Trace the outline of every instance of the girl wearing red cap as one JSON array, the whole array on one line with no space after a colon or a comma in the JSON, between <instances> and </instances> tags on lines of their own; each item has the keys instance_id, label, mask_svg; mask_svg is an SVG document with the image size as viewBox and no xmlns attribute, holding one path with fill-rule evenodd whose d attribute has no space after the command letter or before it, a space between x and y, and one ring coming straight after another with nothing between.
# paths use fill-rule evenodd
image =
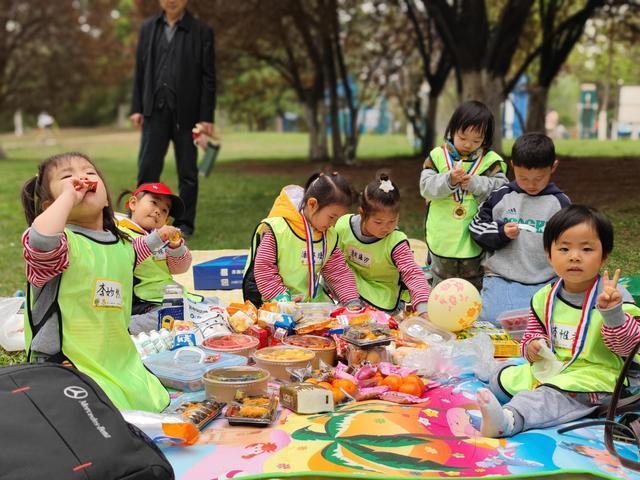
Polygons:
<instances>
[{"instance_id":1,"label":"girl wearing red cap","mask_svg":"<svg viewBox=\"0 0 640 480\"><path fill-rule=\"evenodd\" d=\"M148 183L140 185L134 192L124 192L119 199L129 194L126 207L130 214L129 218L123 218L118 221L118 228L133 238L145 235L162 228L171 228L172 232L167 245L136 267L134 271L134 290L132 312L133 316L129 328L133 334L158 328L156 311L162 303L164 287L175 282L171 275L187 272L191 264L191 254L177 228L166 226L169 216L176 218L182 214L184 206L180 198L172 193L171 189L163 183ZM201 296L192 296L195 301L203 301Z\"/></svg>"}]
</instances>

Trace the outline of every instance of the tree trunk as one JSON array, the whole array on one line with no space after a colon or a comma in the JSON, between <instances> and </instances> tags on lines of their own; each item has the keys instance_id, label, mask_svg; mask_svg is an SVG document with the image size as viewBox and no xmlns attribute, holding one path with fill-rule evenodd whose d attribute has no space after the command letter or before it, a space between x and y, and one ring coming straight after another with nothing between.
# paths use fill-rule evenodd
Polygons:
<instances>
[{"instance_id":1,"label":"tree trunk","mask_svg":"<svg viewBox=\"0 0 640 480\"><path fill-rule=\"evenodd\" d=\"M494 132L492 146L491 148L498 153L502 153L502 117L501 108L504 100L502 83L501 78L492 75L485 70L461 71L462 88L462 101L475 100L479 101L485 104L492 113L494 117Z\"/></svg>"},{"instance_id":2,"label":"tree trunk","mask_svg":"<svg viewBox=\"0 0 640 480\"><path fill-rule=\"evenodd\" d=\"M531 85L529 88L529 98L525 128L525 132L537 132L546 133L545 122L548 94L548 88L538 85Z\"/></svg>"},{"instance_id":3,"label":"tree trunk","mask_svg":"<svg viewBox=\"0 0 640 480\"><path fill-rule=\"evenodd\" d=\"M309 159L311 162L322 161L326 158L326 150L323 152L321 141L321 131L322 127L318 120L317 103L313 100L304 103L304 110L305 118L309 131Z\"/></svg>"},{"instance_id":4,"label":"tree trunk","mask_svg":"<svg viewBox=\"0 0 640 480\"><path fill-rule=\"evenodd\" d=\"M435 146L437 109L438 109L438 103L439 91L438 94L434 96L430 94L428 98L428 103L425 121L425 133L422 147L424 159Z\"/></svg>"}]
</instances>

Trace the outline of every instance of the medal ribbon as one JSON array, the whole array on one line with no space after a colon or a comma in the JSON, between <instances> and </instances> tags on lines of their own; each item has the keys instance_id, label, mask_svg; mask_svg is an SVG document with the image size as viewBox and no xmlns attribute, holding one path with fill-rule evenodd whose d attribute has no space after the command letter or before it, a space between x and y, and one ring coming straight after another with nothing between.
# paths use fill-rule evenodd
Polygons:
<instances>
[{"instance_id":1,"label":"medal ribbon","mask_svg":"<svg viewBox=\"0 0 640 480\"><path fill-rule=\"evenodd\" d=\"M593 283L586 295L583 305L580 319L572 346L571 351L572 358L564 364L563 370L569 367L579 356L585 346L592 311L595 307L597 288L599 281L599 275ZM547 332L551 343L552 350L554 350L552 329L553 325L552 318L553 308L557 295L561 288L562 282L560 278L553 286L547 298L545 306L545 320Z\"/></svg>"},{"instance_id":2,"label":"medal ribbon","mask_svg":"<svg viewBox=\"0 0 640 480\"><path fill-rule=\"evenodd\" d=\"M312 301L315 297L318 290L320 274L320 271L316 276L315 267L314 242L313 241L313 229L302 212L300 212L302 217L305 229L305 234L306 252L308 263L308 268L309 284L308 288L309 300ZM321 263L326 258L326 236L323 232L322 237L322 258Z\"/></svg>"},{"instance_id":3,"label":"medal ribbon","mask_svg":"<svg viewBox=\"0 0 640 480\"><path fill-rule=\"evenodd\" d=\"M458 203L462 204L466 191L464 190L458 185L455 189L452 196L454 201ZM443 146L442 148L444 152L445 156L446 163L449 171L452 171L454 168L454 163L447 148ZM480 167L483 157L481 154L473 164L467 173L470 175L474 175Z\"/></svg>"}]
</instances>

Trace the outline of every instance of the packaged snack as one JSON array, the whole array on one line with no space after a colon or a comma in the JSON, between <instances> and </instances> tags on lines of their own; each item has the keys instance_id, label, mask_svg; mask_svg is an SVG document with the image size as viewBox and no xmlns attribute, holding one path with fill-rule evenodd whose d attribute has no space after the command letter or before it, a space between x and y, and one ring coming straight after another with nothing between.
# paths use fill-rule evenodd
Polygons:
<instances>
[{"instance_id":1,"label":"packaged snack","mask_svg":"<svg viewBox=\"0 0 640 480\"><path fill-rule=\"evenodd\" d=\"M213 369L206 372L203 377L204 384L207 396L221 402L229 403L235 398L236 392L240 390L245 392L250 395L259 395L267 391L268 383L271 374L268 371L261 368L249 366L232 367Z\"/></svg>"},{"instance_id":2,"label":"packaged snack","mask_svg":"<svg viewBox=\"0 0 640 480\"><path fill-rule=\"evenodd\" d=\"M191 445L196 442L200 434L198 429L195 424L178 414L156 413L133 410L122 410L121 413L125 421L134 425L141 430L155 443L160 447Z\"/></svg>"},{"instance_id":3,"label":"packaged snack","mask_svg":"<svg viewBox=\"0 0 640 480\"><path fill-rule=\"evenodd\" d=\"M158 329L163 328L170 330L174 329L174 322L178 320L184 320L184 310L183 306L171 306L167 307L164 307L158 310Z\"/></svg>"},{"instance_id":4,"label":"packaged snack","mask_svg":"<svg viewBox=\"0 0 640 480\"><path fill-rule=\"evenodd\" d=\"M387 326L370 323L359 325L354 325L345 330L341 337L345 341L357 346L363 347L370 346L388 345L393 338Z\"/></svg>"},{"instance_id":5,"label":"packaged snack","mask_svg":"<svg viewBox=\"0 0 640 480\"><path fill-rule=\"evenodd\" d=\"M268 426L275 418L277 412L278 400L277 396L248 396L243 392L239 391L236 395L234 402L229 405L225 411L225 415L230 425Z\"/></svg>"},{"instance_id":6,"label":"packaged snack","mask_svg":"<svg viewBox=\"0 0 640 480\"><path fill-rule=\"evenodd\" d=\"M258 314L258 326L269 329L274 330L277 328L284 328L290 333L292 333L295 326L295 319L292 315L288 314L267 311L265 310L260 310Z\"/></svg>"},{"instance_id":7,"label":"packaged snack","mask_svg":"<svg viewBox=\"0 0 640 480\"><path fill-rule=\"evenodd\" d=\"M518 310L513 310L502 313L497 319L502 327L509 333L514 340L521 341L527 326L529 318L529 309L520 309Z\"/></svg>"},{"instance_id":8,"label":"packaged snack","mask_svg":"<svg viewBox=\"0 0 640 480\"><path fill-rule=\"evenodd\" d=\"M332 391L318 386L311 383L303 383L299 384L291 384L280 387L280 401L283 406L299 414L308 414L332 411L334 410L334 404Z\"/></svg>"},{"instance_id":9,"label":"packaged snack","mask_svg":"<svg viewBox=\"0 0 640 480\"><path fill-rule=\"evenodd\" d=\"M191 402L185 402L171 412L177 414L190 421L200 430L207 426L208 424L220 415L225 404L216 402L211 400L203 400L205 401Z\"/></svg>"},{"instance_id":10,"label":"packaged snack","mask_svg":"<svg viewBox=\"0 0 640 480\"><path fill-rule=\"evenodd\" d=\"M259 343L256 349L261 349L268 346L269 336L269 330L254 325L254 326L250 327L246 332L247 335L252 336L258 339Z\"/></svg>"},{"instance_id":11,"label":"packaged snack","mask_svg":"<svg viewBox=\"0 0 640 480\"><path fill-rule=\"evenodd\" d=\"M229 319L229 323L231 327L234 331L238 333L242 333L249 329L256 322L245 312L238 309Z\"/></svg>"},{"instance_id":12,"label":"packaged snack","mask_svg":"<svg viewBox=\"0 0 640 480\"><path fill-rule=\"evenodd\" d=\"M346 357L349 367L358 368L366 363L376 365L381 362L386 362L391 361L391 357L387 348L383 345L378 345L370 347L363 347L353 344L347 344Z\"/></svg>"},{"instance_id":13,"label":"packaged snack","mask_svg":"<svg viewBox=\"0 0 640 480\"><path fill-rule=\"evenodd\" d=\"M248 315L252 319L254 324L257 321L258 309L248 300L243 303L232 303L228 305L226 309L229 316L233 316L237 311L241 311Z\"/></svg>"}]
</instances>

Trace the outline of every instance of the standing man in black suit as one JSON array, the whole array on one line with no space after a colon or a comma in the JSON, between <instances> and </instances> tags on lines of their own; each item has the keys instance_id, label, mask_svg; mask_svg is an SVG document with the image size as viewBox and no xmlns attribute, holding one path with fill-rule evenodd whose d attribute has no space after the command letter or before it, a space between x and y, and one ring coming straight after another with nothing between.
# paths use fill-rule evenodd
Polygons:
<instances>
[{"instance_id":1,"label":"standing man in black suit","mask_svg":"<svg viewBox=\"0 0 640 480\"><path fill-rule=\"evenodd\" d=\"M141 143L138 161L138 184L159 182L169 142L173 141L179 179L179 194L185 205L184 214L174 222L186 238L194 233L198 185L197 150L192 141L192 129L199 123L204 134L212 135L214 130L215 88L214 42L212 29L194 17L186 8L188 0L158 0L163 11L143 21L137 48L130 119L135 127L142 129Z\"/></svg>"}]
</instances>

